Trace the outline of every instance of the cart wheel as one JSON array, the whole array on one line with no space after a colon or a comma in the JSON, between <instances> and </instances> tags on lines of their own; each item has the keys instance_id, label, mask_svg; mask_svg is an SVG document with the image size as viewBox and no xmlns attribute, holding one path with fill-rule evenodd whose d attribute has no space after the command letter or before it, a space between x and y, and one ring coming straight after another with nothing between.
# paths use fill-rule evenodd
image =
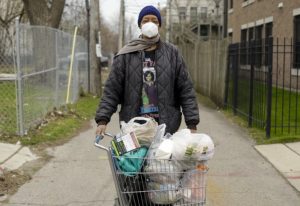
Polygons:
<instances>
[{"instance_id":1,"label":"cart wheel","mask_svg":"<svg viewBox=\"0 0 300 206\"><path fill-rule=\"evenodd\" d=\"M115 198L114 206L120 206L119 199L120 198Z\"/></svg>"}]
</instances>

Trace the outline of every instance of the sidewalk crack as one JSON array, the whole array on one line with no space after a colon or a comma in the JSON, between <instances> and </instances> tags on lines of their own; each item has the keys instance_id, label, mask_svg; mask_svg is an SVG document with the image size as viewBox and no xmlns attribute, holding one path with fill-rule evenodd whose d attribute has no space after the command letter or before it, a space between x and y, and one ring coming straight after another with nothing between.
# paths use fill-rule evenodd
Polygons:
<instances>
[{"instance_id":1,"label":"sidewalk crack","mask_svg":"<svg viewBox=\"0 0 300 206\"><path fill-rule=\"evenodd\" d=\"M284 144L286 147L295 153L299 156L300 156L300 152L299 154L297 151L285 144Z\"/></svg>"},{"instance_id":2,"label":"sidewalk crack","mask_svg":"<svg viewBox=\"0 0 300 206\"><path fill-rule=\"evenodd\" d=\"M4 164L6 162L10 159L21 150L24 146L22 146L19 148L12 154L4 160L1 162L0 161L0 165Z\"/></svg>"}]
</instances>

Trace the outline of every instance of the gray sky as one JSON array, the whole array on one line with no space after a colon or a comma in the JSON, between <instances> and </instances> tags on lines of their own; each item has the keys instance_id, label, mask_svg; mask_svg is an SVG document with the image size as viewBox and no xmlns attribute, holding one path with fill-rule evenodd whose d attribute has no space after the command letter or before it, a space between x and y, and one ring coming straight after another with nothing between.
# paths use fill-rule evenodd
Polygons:
<instances>
[{"instance_id":1,"label":"gray sky","mask_svg":"<svg viewBox=\"0 0 300 206\"><path fill-rule=\"evenodd\" d=\"M137 20L139 12L144 6L151 5L158 7L159 3L161 8L166 6L166 4L167 0L125 0L125 8L126 14L125 12L125 17L127 21L132 21L137 24ZM100 0L100 4L102 16L104 17L104 21L108 24L117 26L118 24L119 15L120 7L120 0Z\"/></svg>"}]
</instances>

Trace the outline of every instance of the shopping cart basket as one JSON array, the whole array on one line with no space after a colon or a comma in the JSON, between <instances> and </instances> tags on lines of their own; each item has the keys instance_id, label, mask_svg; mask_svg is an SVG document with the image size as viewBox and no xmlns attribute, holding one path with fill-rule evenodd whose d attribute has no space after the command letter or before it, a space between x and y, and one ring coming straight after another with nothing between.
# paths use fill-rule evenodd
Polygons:
<instances>
[{"instance_id":1,"label":"shopping cart basket","mask_svg":"<svg viewBox=\"0 0 300 206\"><path fill-rule=\"evenodd\" d=\"M204 206L206 201L206 182L207 168L205 164L198 164L196 168L192 170L181 170L183 162L179 160L164 160L152 158L143 158L143 166L140 171L128 174L120 169L117 163L119 157L115 155L111 146L106 147L98 143L103 139L103 136L97 136L95 142L95 146L104 150L107 152L109 162L116 190L117 194L115 201L115 206L180 206L185 205L190 206L194 205L200 206ZM104 134L113 138L115 137L110 134L106 133Z\"/></svg>"}]
</instances>

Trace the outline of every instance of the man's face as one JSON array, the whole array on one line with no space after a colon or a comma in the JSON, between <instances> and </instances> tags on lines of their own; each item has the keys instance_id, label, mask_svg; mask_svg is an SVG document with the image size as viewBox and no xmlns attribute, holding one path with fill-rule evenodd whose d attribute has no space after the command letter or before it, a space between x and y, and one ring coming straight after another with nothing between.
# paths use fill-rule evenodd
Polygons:
<instances>
[{"instance_id":1,"label":"man's face","mask_svg":"<svg viewBox=\"0 0 300 206\"><path fill-rule=\"evenodd\" d=\"M150 15L152 14L148 15L145 15L142 20L141 22L141 26L142 28L143 24L150 22L154 23L155 24L159 27L159 22L158 18L154 15Z\"/></svg>"}]
</instances>

